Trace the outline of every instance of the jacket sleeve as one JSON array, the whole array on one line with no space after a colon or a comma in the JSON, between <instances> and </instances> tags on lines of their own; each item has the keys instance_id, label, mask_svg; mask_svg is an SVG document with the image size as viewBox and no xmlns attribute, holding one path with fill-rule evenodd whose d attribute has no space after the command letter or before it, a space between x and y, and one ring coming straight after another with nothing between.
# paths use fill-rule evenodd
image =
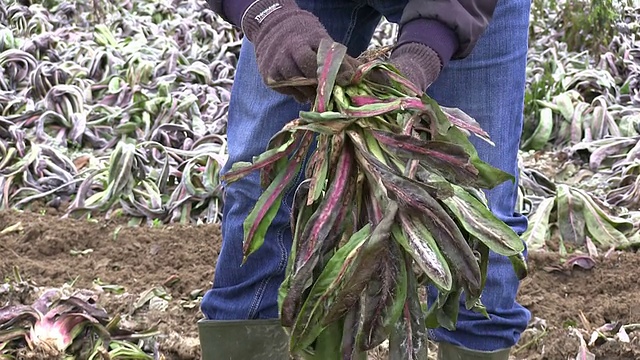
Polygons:
<instances>
[{"instance_id":1,"label":"jacket sleeve","mask_svg":"<svg viewBox=\"0 0 640 360\"><path fill-rule=\"evenodd\" d=\"M492 17L498 0L410 0L405 8L401 19L400 26L412 21L420 18L439 21L451 29L457 37L458 42L458 46L453 55L453 59L459 59L467 57L475 46L479 37L482 35Z\"/></svg>"},{"instance_id":2,"label":"jacket sleeve","mask_svg":"<svg viewBox=\"0 0 640 360\"><path fill-rule=\"evenodd\" d=\"M244 12L255 0L206 0L211 10L219 15L222 19L239 28L241 27L242 16Z\"/></svg>"},{"instance_id":3,"label":"jacket sleeve","mask_svg":"<svg viewBox=\"0 0 640 360\"><path fill-rule=\"evenodd\" d=\"M224 2L221 0L207 0L210 9L222 17L227 21L226 17L223 12L222 2Z\"/></svg>"}]
</instances>

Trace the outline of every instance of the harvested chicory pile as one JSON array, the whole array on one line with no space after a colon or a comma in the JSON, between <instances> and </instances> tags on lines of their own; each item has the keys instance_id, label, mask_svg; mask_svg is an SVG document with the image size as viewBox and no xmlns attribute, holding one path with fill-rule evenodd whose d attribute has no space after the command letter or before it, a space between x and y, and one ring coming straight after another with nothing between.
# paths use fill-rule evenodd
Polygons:
<instances>
[{"instance_id":1,"label":"harvested chicory pile","mask_svg":"<svg viewBox=\"0 0 640 360\"><path fill-rule=\"evenodd\" d=\"M280 289L279 304L282 324L290 334L291 354L323 358L362 358L367 352L388 339L390 359L427 359L426 327L455 327L460 296L465 291L467 308L486 313L480 300L486 277L489 250L510 258L519 278L526 276L526 265L522 253L524 246L518 235L490 212L482 192L514 178L482 161L468 138L472 133L490 142L488 136L473 119L459 110L442 107L421 92L389 64L381 60L369 60L358 69L349 87L335 85L335 77L346 50L341 44L324 42L318 54L318 94L313 109L301 113L272 138L266 151L249 163L236 163L224 177L225 181L232 182L256 170L260 171L264 191L244 224L244 246L245 260L266 241L264 235L280 205L283 194L300 172L304 171L305 179L296 190L291 222L294 237L285 280ZM424 311L418 289L432 283L439 291L438 300ZM390 80L385 84L372 82L368 76L373 70Z\"/></svg>"}]
</instances>

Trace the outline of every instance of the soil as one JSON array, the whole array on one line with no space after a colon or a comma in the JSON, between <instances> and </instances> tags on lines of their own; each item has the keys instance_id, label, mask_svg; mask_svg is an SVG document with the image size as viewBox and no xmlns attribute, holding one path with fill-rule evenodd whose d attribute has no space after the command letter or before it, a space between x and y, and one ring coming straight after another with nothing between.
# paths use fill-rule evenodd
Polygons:
<instances>
[{"instance_id":1,"label":"soil","mask_svg":"<svg viewBox=\"0 0 640 360\"><path fill-rule=\"evenodd\" d=\"M52 208L43 209L37 211L19 212L11 210L0 211L0 231L17 224L20 230L0 235L0 275L4 279L14 279L14 267L18 268L20 277L37 287L60 287L66 284L73 284L74 289L96 289L94 281L98 280L101 284L118 285L124 287L124 293L119 294L107 291L99 291L100 303L109 315L124 314L128 328L138 331L144 331L156 326L161 333L160 348L166 359L200 359L197 322L201 317L197 301L212 284L215 262L221 243L219 225L181 226L183 225L129 227L122 218L109 221L63 218ZM159 288L170 296L168 307L159 309L134 306L143 292ZM38 291L32 291L20 299L6 299L17 294L0 294L0 305L9 302L33 302Z\"/></svg>"},{"instance_id":2,"label":"soil","mask_svg":"<svg viewBox=\"0 0 640 360\"><path fill-rule=\"evenodd\" d=\"M26 292L0 292L0 304L34 301L38 289L70 284L77 289L93 289L99 297L99 302L110 315L123 314L123 323L135 330L145 330L156 325L160 332L159 349L166 359L199 359L197 322L201 317L198 301L213 280L215 261L221 245L219 226L215 224L195 226L151 226L129 227L124 219L102 220L62 218L54 208L41 208L23 212L11 210L0 211L0 233L0 244L0 275L7 281L15 283L14 269L31 285ZM567 267L558 255L549 253L531 253L529 260L529 277L523 281L518 300L532 311L532 322L514 351L514 359L575 359L581 344L579 333L588 344L593 331L606 324L621 325L640 324L640 284L637 279L640 254L631 252L614 252L597 257L594 268ZM610 339L600 339L587 349L599 359L640 359L640 330L627 326L628 342L619 341L615 333L602 332ZM155 288L166 291L170 298L165 307L135 306L142 293ZM96 286L96 281L124 287L124 293L113 292Z\"/></svg>"},{"instance_id":3,"label":"soil","mask_svg":"<svg viewBox=\"0 0 640 360\"><path fill-rule=\"evenodd\" d=\"M619 324L623 325L640 324L640 314L637 310L640 305L640 286L636 270L640 264L640 253L626 252L615 252L599 256L593 268L587 270L577 266L569 268L557 253L530 253L529 260L530 276L522 282L518 300L532 312L531 326L523 336L515 354L517 359L575 359L581 347L580 334L588 344L593 332L605 324ZM614 340L608 341L599 341L587 349L599 359L622 359L635 360L640 359L640 326L635 326L639 329L629 333L629 343Z\"/></svg>"}]
</instances>

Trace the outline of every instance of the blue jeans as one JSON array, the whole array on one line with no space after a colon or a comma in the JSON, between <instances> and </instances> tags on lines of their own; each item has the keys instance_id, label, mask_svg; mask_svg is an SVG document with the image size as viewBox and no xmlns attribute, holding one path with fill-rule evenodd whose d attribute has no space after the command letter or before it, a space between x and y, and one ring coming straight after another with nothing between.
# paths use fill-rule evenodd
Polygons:
<instances>
[{"instance_id":1,"label":"blue jeans","mask_svg":"<svg viewBox=\"0 0 640 360\"><path fill-rule=\"evenodd\" d=\"M497 146L473 139L481 158L494 166L517 176L517 156L522 125L530 0L500 0L491 24L468 59L451 61L427 93L442 105L460 108L475 118L490 135ZM243 232L243 222L261 193L258 173L249 176L225 187L222 231L223 243L216 267L214 283L203 299L201 309L209 320L265 319L278 317L277 292L283 279L292 240L289 219L293 190L289 190L261 248L241 267ZM270 138L286 124L308 107L267 88L263 83L257 69L252 44L244 40L242 47L229 109L228 128L229 159L222 172L227 172L233 162L251 161L252 157L263 152ZM477 350L490 351L514 346L530 319L530 313L515 301L519 283L507 258L491 253L489 273L483 300L491 319L461 307L456 332L439 328L430 332L430 338ZM325 1L299 0L300 6L318 16L333 38L347 46L350 55L356 56L366 49L382 14L391 22L398 22L406 1L391 0ZM495 214L520 234L527 228L527 218L515 211L517 186L508 181L487 193L490 207Z\"/></svg>"}]
</instances>

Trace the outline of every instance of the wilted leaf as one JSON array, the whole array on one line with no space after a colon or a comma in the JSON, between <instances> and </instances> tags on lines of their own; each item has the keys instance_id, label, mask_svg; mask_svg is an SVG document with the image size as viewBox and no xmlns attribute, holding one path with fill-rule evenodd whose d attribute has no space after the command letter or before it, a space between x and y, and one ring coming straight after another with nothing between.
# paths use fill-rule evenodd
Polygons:
<instances>
[{"instance_id":1,"label":"wilted leaf","mask_svg":"<svg viewBox=\"0 0 640 360\"><path fill-rule=\"evenodd\" d=\"M630 138L606 139L607 141L601 146L592 151L589 162L590 168L594 171L598 170L605 160L610 160L616 156L620 157L626 154L625 148L636 145L640 139L640 137L636 138Z\"/></svg>"},{"instance_id":2,"label":"wilted leaf","mask_svg":"<svg viewBox=\"0 0 640 360\"><path fill-rule=\"evenodd\" d=\"M584 206L582 197L575 194L569 186L562 184L558 186L556 202L557 212L557 222L563 241L579 245L583 245L585 241L585 221L583 213Z\"/></svg>"},{"instance_id":3,"label":"wilted leaf","mask_svg":"<svg viewBox=\"0 0 640 360\"><path fill-rule=\"evenodd\" d=\"M554 207L556 199L554 197L550 197L543 200L538 206L536 210L528 219L528 228L522 235L522 240L526 243L528 248L532 251L540 249L544 247L549 232L550 222L549 218Z\"/></svg>"},{"instance_id":4,"label":"wilted leaf","mask_svg":"<svg viewBox=\"0 0 640 360\"><path fill-rule=\"evenodd\" d=\"M338 320L343 317L356 302L367 285L373 274L373 272L377 268L372 264L376 264L385 247L388 246L388 241L391 235L391 229L398 211L398 205L394 202L389 202L388 206L381 220L373 229L369 238L361 251L346 275L346 280L341 283L341 286L334 290L335 300L325 308L326 313L321 323L326 325Z\"/></svg>"},{"instance_id":5,"label":"wilted leaf","mask_svg":"<svg viewBox=\"0 0 640 360\"><path fill-rule=\"evenodd\" d=\"M583 190L579 189L574 189L575 192L581 195L585 202L587 204L603 219L608 223L612 225L615 229L624 234L629 234L634 231L634 225L631 220L612 215L604 211L602 207L603 205L595 200L593 197Z\"/></svg>"},{"instance_id":6,"label":"wilted leaf","mask_svg":"<svg viewBox=\"0 0 640 360\"><path fill-rule=\"evenodd\" d=\"M635 136L640 135L640 113L635 115L630 115L624 116L619 120L618 126L620 130L621 136L627 137L631 137Z\"/></svg>"},{"instance_id":7,"label":"wilted leaf","mask_svg":"<svg viewBox=\"0 0 640 360\"><path fill-rule=\"evenodd\" d=\"M554 101L556 104L560 113L567 121L571 121L573 117L574 111L574 107L573 102L568 92L564 92L566 93L562 93L555 97Z\"/></svg>"},{"instance_id":8,"label":"wilted leaf","mask_svg":"<svg viewBox=\"0 0 640 360\"><path fill-rule=\"evenodd\" d=\"M14 224L9 226L8 226L0 231L0 235L4 235L9 234L13 232L19 232L23 230L23 227L22 222L18 222Z\"/></svg>"},{"instance_id":9,"label":"wilted leaf","mask_svg":"<svg viewBox=\"0 0 640 360\"><path fill-rule=\"evenodd\" d=\"M360 350L370 350L379 345L387 338L388 331L399 319L403 311L407 290L407 281L406 266L398 259L403 255L395 242L391 242L384 253L378 269L374 272L374 276L367 287L361 308L363 312L362 329L362 335L360 339Z\"/></svg>"},{"instance_id":10,"label":"wilted leaf","mask_svg":"<svg viewBox=\"0 0 640 360\"><path fill-rule=\"evenodd\" d=\"M543 148L548 144L552 134L554 125L553 118L553 113L552 109L548 108L544 108L540 110L540 115L538 124L534 132L523 144L523 148L528 149L539 150Z\"/></svg>"},{"instance_id":11,"label":"wilted leaf","mask_svg":"<svg viewBox=\"0 0 640 360\"><path fill-rule=\"evenodd\" d=\"M577 329L572 329L572 333L579 338L580 342L580 346L578 352L575 359L578 360L596 360L596 359L595 355L591 353L588 349L587 344L582 335Z\"/></svg>"},{"instance_id":12,"label":"wilted leaf","mask_svg":"<svg viewBox=\"0 0 640 360\"><path fill-rule=\"evenodd\" d=\"M583 269L588 270L592 269L596 264L594 260L589 256L580 255L578 256L574 256L565 262L565 267L571 268L575 266L577 266Z\"/></svg>"},{"instance_id":13,"label":"wilted leaf","mask_svg":"<svg viewBox=\"0 0 640 360\"><path fill-rule=\"evenodd\" d=\"M628 240L624 234L619 231L604 218L601 215L597 209L598 208L588 201L585 201L583 211L588 231L594 241L595 242L605 247L622 245L628 243Z\"/></svg>"}]
</instances>

